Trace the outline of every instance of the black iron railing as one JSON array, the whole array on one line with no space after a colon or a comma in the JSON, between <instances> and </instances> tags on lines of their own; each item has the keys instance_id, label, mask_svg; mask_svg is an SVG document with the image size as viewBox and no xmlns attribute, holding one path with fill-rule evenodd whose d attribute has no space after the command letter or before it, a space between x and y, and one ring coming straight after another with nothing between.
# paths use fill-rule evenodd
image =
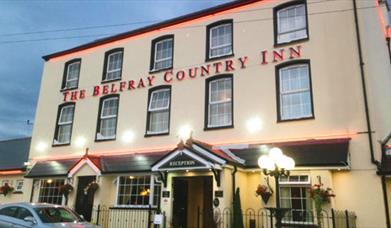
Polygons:
<instances>
[{"instance_id":1,"label":"black iron railing","mask_svg":"<svg viewBox=\"0 0 391 228\"><path fill-rule=\"evenodd\" d=\"M356 228L356 216L354 212L330 209L330 211L322 211L318 216L314 211L308 210L298 210L290 209L285 214L282 220L283 226L281 227L292 228ZM241 215L244 227L247 228L275 228L276 221L274 217L268 209L263 208L258 210L253 209L249 209L242 211ZM231 208L226 208L222 210L216 209L215 208L213 218L213 226L209 227L224 228L232 228L234 216ZM197 224L201 224L196 228L202 228L206 226L203 224L205 213L198 209L197 216Z\"/></svg>"}]
</instances>

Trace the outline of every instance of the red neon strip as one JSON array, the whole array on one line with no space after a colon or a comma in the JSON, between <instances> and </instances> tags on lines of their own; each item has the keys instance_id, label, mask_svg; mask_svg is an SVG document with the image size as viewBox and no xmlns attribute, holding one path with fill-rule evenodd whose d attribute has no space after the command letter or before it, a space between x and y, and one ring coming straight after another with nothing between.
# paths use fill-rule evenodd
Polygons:
<instances>
[{"instance_id":1,"label":"red neon strip","mask_svg":"<svg viewBox=\"0 0 391 228\"><path fill-rule=\"evenodd\" d=\"M336 134L331 134L308 136L301 137L281 138L277 138L265 140L235 140L212 142L208 143L209 145L214 146L222 146L238 144L262 144L283 143L299 141L312 140L328 140L326 139L334 140L346 140L347 138L351 138L357 135L357 133L334 133ZM89 155L97 156L98 157L108 155L114 156L115 155L143 154L148 153L163 152L167 152L177 147L174 145L169 145L167 146L158 147L150 148L136 148L131 150L127 149L122 150L100 151L90 151ZM52 160L62 160L76 158L80 158L85 154L74 154L70 156L69 155L57 156L46 156L31 158L35 161Z\"/></svg>"},{"instance_id":2,"label":"red neon strip","mask_svg":"<svg viewBox=\"0 0 391 228\"><path fill-rule=\"evenodd\" d=\"M20 170L11 170L7 171L0 171L0 175L12 175L21 174L25 172L21 170Z\"/></svg>"},{"instance_id":3,"label":"red neon strip","mask_svg":"<svg viewBox=\"0 0 391 228\"><path fill-rule=\"evenodd\" d=\"M384 16L378 0L375 0L375 4L379 20L381 28L382 31L386 38L388 37L388 32L386 28L386 25Z\"/></svg>"}]
</instances>

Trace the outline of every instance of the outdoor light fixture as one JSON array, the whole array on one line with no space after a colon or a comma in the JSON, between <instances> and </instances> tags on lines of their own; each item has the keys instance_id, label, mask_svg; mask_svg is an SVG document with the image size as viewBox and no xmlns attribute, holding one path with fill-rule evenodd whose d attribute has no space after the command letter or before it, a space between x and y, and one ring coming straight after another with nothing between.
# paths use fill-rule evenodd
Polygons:
<instances>
[{"instance_id":1,"label":"outdoor light fixture","mask_svg":"<svg viewBox=\"0 0 391 228\"><path fill-rule=\"evenodd\" d=\"M47 148L48 147L47 143L40 141L42 142L38 142L36 146L36 150L40 152L44 152Z\"/></svg>"},{"instance_id":2,"label":"outdoor light fixture","mask_svg":"<svg viewBox=\"0 0 391 228\"><path fill-rule=\"evenodd\" d=\"M124 143L128 143L132 142L134 138L134 134L133 131L129 130L126 130L128 131L123 132L122 136L122 140Z\"/></svg>"},{"instance_id":3,"label":"outdoor light fixture","mask_svg":"<svg viewBox=\"0 0 391 228\"><path fill-rule=\"evenodd\" d=\"M289 176L291 170L295 168L295 164L294 160L290 157L284 155L280 148L275 147L270 149L268 155L262 155L258 160L258 164L262 171L265 175L275 177L276 204L276 208L268 208L271 212L271 213L275 215L276 219L276 227L281 228L282 224L281 222L285 212L289 209L285 208L281 208L280 204L279 187L279 181L280 177L285 176Z\"/></svg>"},{"instance_id":4,"label":"outdoor light fixture","mask_svg":"<svg viewBox=\"0 0 391 228\"><path fill-rule=\"evenodd\" d=\"M262 122L260 118L259 117L255 117L250 119L249 119L246 124L247 128L250 133L254 133L259 132L262 128Z\"/></svg>"},{"instance_id":5,"label":"outdoor light fixture","mask_svg":"<svg viewBox=\"0 0 391 228\"><path fill-rule=\"evenodd\" d=\"M179 138L183 140L188 140L186 139L190 138L192 132L192 128L188 125L184 125L179 129L178 134Z\"/></svg>"},{"instance_id":6,"label":"outdoor light fixture","mask_svg":"<svg viewBox=\"0 0 391 228\"><path fill-rule=\"evenodd\" d=\"M47 182L49 184L50 184L54 181L52 179L48 179Z\"/></svg>"},{"instance_id":7,"label":"outdoor light fixture","mask_svg":"<svg viewBox=\"0 0 391 228\"><path fill-rule=\"evenodd\" d=\"M83 147L86 145L86 141L87 141L85 137L80 136L80 137L77 138L75 142L76 147L82 148Z\"/></svg>"}]
</instances>

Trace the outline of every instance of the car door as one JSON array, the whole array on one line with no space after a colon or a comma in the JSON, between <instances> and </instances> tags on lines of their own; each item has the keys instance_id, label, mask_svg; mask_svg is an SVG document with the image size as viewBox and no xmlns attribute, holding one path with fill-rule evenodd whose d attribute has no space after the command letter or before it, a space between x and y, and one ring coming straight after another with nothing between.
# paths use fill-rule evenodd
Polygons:
<instances>
[{"instance_id":1,"label":"car door","mask_svg":"<svg viewBox=\"0 0 391 228\"><path fill-rule=\"evenodd\" d=\"M32 217L34 218L33 214L26 208L24 207L18 207L17 210L14 222L13 221L14 228L31 228L35 225L29 222L24 221L25 218L28 217Z\"/></svg>"},{"instance_id":2,"label":"car door","mask_svg":"<svg viewBox=\"0 0 391 228\"><path fill-rule=\"evenodd\" d=\"M7 206L9 207L4 207L0 209L0 227L3 228L13 228L14 226L13 222L15 218L16 214L18 208L15 206Z\"/></svg>"}]
</instances>

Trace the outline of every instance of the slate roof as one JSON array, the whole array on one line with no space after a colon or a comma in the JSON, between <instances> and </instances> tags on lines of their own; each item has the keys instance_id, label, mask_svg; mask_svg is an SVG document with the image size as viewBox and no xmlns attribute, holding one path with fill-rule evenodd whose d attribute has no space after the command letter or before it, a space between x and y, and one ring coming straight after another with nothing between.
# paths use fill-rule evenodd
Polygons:
<instances>
[{"instance_id":1,"label":"slate roof","mask_svg":"<svg viewBox=\"0 0 391 228\"><path fill-rule=\"evenodd\" d=\"M29 150L31 141L31 137L26 138L12 139L10 140L0 141L0 171L13 170L25 170L26 166L25 168L24 162L28 161Z\"/></svg>"},{"instance_id":2,"label":"slate roof","mask_svg":"<svg viewBox=\"0 0 391 228\"><path fill-rule=\"evenodd\" d=\"M67 176L69 170L81 159L77 158L72 158L74 159L66 159L51 161L40 161L36 162L36 163L25 177L28 178L40 177L57 176Z\"/></svg>"},{"instance_id":3,"label":"slate roof","mask_svg":"<svg viewBox=\"0 0 391 228\"><path fill-rule=\"evenodd\" d=\"M285 155L292 157L295 161L297 167L347 167L349 164L349 157L348 148L350 138L344 139L313 140L282 143L269 144L268 147L279 147ZM242 159L246 160L245 165L246 168L259 168L257 163L259 157L265 153L261 151L259 147L252 147L254 148L238 149L231 149L231 152Z\"/></svg>"}]
</instances>

